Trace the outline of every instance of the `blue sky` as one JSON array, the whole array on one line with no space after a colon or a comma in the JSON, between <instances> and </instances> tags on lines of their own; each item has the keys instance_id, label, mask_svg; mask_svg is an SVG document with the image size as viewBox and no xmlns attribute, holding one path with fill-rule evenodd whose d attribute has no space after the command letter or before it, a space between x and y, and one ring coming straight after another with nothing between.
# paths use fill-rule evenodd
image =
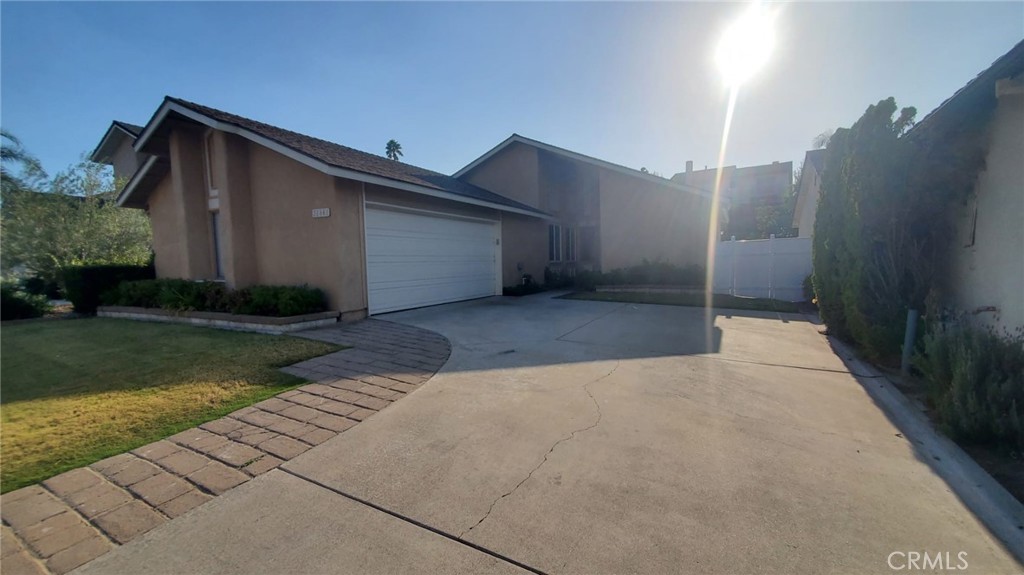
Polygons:
<instances>
[{"instance_id":1,"label":"blue sky","mask_svg":"<svg viewBox=\"0 0 1024 575\"><path fill-rule=\"evenodd\" d=\"M143 124L169 94L379 154L391 137L401 142L407 162L451 174L514 132L634 168L644 166L668 176L682 169L689 158L699 169L716 161L727 94L714 64L714 48L721 31L742 9L742 4L678 3L399 3L0 3L0 125L19 136L52 174L94 147L113 118ZM801 159L814 136L829 128L851 125L869 104L893 95L900 106L915 105L922 117L1024 37L1024 3L789 3L778 7L777 46L769 63L740 93L726 164L744 165Z\"/></svg>"}]
</instances>

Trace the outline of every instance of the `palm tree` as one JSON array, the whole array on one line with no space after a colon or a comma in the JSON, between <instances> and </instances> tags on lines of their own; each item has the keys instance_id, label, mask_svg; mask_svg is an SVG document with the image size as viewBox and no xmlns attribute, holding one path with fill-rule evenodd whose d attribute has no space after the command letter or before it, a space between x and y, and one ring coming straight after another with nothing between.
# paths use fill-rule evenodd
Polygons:
<instances>
[{"instance_id":1,"label":"palm tree","mask_svg":"<svg viewBox=\"0 0 1024 575\"><path fill-rule=\"evenodd\" d=\"M403 156L401 145L396 140L392 139L387 142L386 147L386 154L389 159L397 161L400 156Z\"/></svg>"},{"instance_id":2,"label":"palm tree","mask_svg":"<svg viewBox=\"0 0 1024 575\"><path fill-rule=\"evenodd\" d=\"M4 190L19 190L28 188L26 183L17 172L26 173L35 176L43 175L43 171L40 162L25 150L18 138L7 130L0 129L0 169L0 184ZM12 165L17 167L16 172L9 169Z\"/></svg>"}]
</instances>

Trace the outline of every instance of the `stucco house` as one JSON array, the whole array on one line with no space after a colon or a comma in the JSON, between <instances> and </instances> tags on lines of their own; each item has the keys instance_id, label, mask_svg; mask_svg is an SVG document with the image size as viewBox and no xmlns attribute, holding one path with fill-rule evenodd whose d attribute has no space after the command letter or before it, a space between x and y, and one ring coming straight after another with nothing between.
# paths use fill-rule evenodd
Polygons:
<instances>
[{"instance_id":1,"label":"stucco house","mask_svg":"<svg viewBox=\"0 0 1024 575\"><path fill-rule=\"evenodd\" d=\"M770 164L740 167L734 165L722 167L721 184L721 198L729 207L724 211L723 224L720 228L723 238L728 238L732 235L736 235L741 239L754 239L757 235L757 208L764 206L776 206L782 204L791 188L793 175L793 162L774 161ZM701 170L693 170L693 161L686 161L685 170L672 176L672 180L681 184L713 191L718 169L705 167Z\"/></svg>"},{"instance_id":2,"label":"stucco house","mask_svg":"<svg viewBox=\"0 0 1024 575\"><path fill-rule=\"evenodd\" d=\"M797 198L795 206L792 227L798 230L798 237L813 237L814 225L817 206L820 195L821 184L823 175L826 150L822 149L806 151L797 188Z\"/></svg>"},{"instance_id":3,"label":"stucco house","mask_svg":"<svg viewBox=\"0 0 1024 575\"><path fill-rule=\"evenodd\" d=\"M982 325L990 326L1000 332L1024 329L1024 42L1021 42L939 106L908 132L907 136L922 142L962 138L964 123L974 121L980 112L990 114L984 164L966 201L947 205L947 215L954 231L947 244L944 262L942 294L946 304Z\"/></svg>"},{"instance_id":4,"label":"stucco house","mask_svg":"<svg viewBox=\"0 0 1024 575\"><path fill-rule=\"evenodd\" d=\"M638 263L644 258L681 265L704 264L710 197L703 190L514 135L451 176L385 158L169 96L144 127L114 121L90 158L113 166L116 176L129 178L117 201L121 206L146 210L152 223L157 277L223 281L233 288L257 284L307 284L323 289L344 321L379 313L501 294L502 287L519 284L525 274L542 281L545 267L571 275L578 269L608 270Z\"/></svg>"}]
</instances>

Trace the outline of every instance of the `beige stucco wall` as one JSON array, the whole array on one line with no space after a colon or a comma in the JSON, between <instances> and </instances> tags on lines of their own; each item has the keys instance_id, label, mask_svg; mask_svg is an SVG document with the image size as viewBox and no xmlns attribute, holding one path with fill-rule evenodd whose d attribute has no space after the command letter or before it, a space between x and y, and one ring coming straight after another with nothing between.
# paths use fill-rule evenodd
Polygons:
<instances>
[{"instance_id":1,"label":"beige stucco wall","mask_svg":"<svg viewBox=\"0 0 1024 575\"><path fill-rule=\"evenodd\" d=\"M507 147L464 175L461 179L490 191L533 207L539 207L541 200L538 179L538 152L536 148L516 142Z\"/></svg>"},{"instance_id":2,"label":"beige stucco wall","mask_svg":"<svg viewBox=\"0 0 1024 575\"><path fill-rule=\"evenodd\" d=\"M953 304L980 323L1009 331L1024 327L1024 224L1024 104L1024 94L1019 93L1000 96L993 123L990 144L986 158L986 168L979 176L973 196L966 206L956 205L956 238L951 243L949 290ZM993 306L997 311L979 311ZM974 228L974 240L971 246L971 229ZM977 209L976 226L974 211L975 205Z\"/></svg>"},{"instance_id":3,"label":"beige stucco wall","mask_svg":"<svg viewBox=\"0 0 1024 575\"><path fill-rule=\"evenodd\" d=\"M820 194L821 179L816 169L811 165L805 163L803 176L801 180L795 210L794 227L798 228L798 237L812 237L818 201Z\"/></svg>"},{"instance_id":4,"label":"beige stucco wall","mask_svg":"<svg viewBox=\"0 0 1024 575\"><path fill-rule=\"evenodd\" d=\"M706 265L706 246L710 206L709 200L689 193L602 169L599 176L600 196L600 248L601 270L608 271L637 264L645 258L651 261L661 261L682 266L693 264Z\"/></svg>"},{"instance_id":5,"label":"beige stucco wall","mask_svg":"<svg viewBox=\"0 0 1024 575\"><path fill-rule=\"evenodd\" d=\"M254 238L259 284L294 285L305 283L326 291L331 308L344 312L365 309L365 295L343 279L361 273L362 257L355 258L341 247L347 244L360 244L362 233L357 207L361 202L359 185L335 185L335 178L256 144L249 144L250 186ZM330 217L312 218L314 208L330 208Z\"/></svg>"},{"instance_id":6,"label":"beige stucco wall","mask_svg":"<svg viewBox=\"0 0 1024 575\"><path fill-rule=\"evenodd\" d=\"M184 261L185 247L185 239L181 231L184 226L183 216L184 212L179 199L173 194L170 176L166 176L149 197L148 213L152 227L156 274L162 278L186 278L187 274Z\"/></svg>"},{"instance_id":7,"label":"beige stucco wall","mask_svg":"<svg viewBox=\"0 0 1024 575\"><path fill-rule=\"evenodd\" d=\"M218 192L220 219L221 260L224 277L230 287L238 288L259 283L259 272L255 248L255 231L252 208L249 151L249 142L238 136L216 131L211 139L211 177L213 185Z\"/></svg>"},{"instance_id":8,"label":"beige stucco wall","mask_svg":"<svg viewBox=\"0 0 1024 575\"><path fill-rule=\"evenodd\" d=\"M547 263L547 221L533 217L508 213L504 213L502 217L502 286L519 285L524 274L530 274L535 282L540 283L544 282L544 270Z\"/></svg>"},{"instance_id":9,"label":"beige stucco wall","mask_svg":"<svg viewBox=\"0 0 1024 575\"><path fill-rule=\"evenodd\" d=\"M216 276L211 239L211 226L208 205L208 192L205 178L203 158L202 131L181 129L173 131L169 137L170 160L171 164L170 173L172 195L176 197L175 204L182 211L181 218L182 226L178 231L183 237L183 277L190 279L212 279Z\"/></svg>"},{"instance_id":10,"label":"beige stucco wall","mask_svg":"<svg viewBox=\"0 0 1024 575\"><path fill-rule=\"evenodd\" d=\"M139 166L138 154L134 151L133 146L134 140L130 137L124 135L121 139L118 146L111 157L110 162L113 168L115 178L120 179L128 179L136 172Z\"/></svg>"}]
</instances>

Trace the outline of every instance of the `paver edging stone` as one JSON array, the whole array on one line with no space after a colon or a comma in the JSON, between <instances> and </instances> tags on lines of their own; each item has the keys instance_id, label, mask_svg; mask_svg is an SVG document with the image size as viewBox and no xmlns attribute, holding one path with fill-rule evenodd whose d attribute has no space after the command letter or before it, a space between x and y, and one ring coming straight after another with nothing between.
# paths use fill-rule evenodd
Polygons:
<instances>
[{"instance_id":1,"label":"paver edging stone","mask_svg":"<svg viewBox=\"0 0 1024 575\"><path fill-rule=\"evenodd\" d=\"M367 320L352 324L337 324L335 315L329 328L296 334L301 337L325 341L348 340L351 347L281 369L313 382L173 436L50 478L41 484L29 486L3 495L4 563L59 575L78 567L157 526L186 513L219 495L338 435L421 386L443 366L450 354L450 343L441 335L418 328L377 320ZM35 549L24 538L42 532L47 521L64 529ZM396 350L416 359L416 368L380 359L394 357ZM173 318L167 311L156 317ZM352 356L352 362L344 354L360 351Z\"/></svg>"}]
</instances>

